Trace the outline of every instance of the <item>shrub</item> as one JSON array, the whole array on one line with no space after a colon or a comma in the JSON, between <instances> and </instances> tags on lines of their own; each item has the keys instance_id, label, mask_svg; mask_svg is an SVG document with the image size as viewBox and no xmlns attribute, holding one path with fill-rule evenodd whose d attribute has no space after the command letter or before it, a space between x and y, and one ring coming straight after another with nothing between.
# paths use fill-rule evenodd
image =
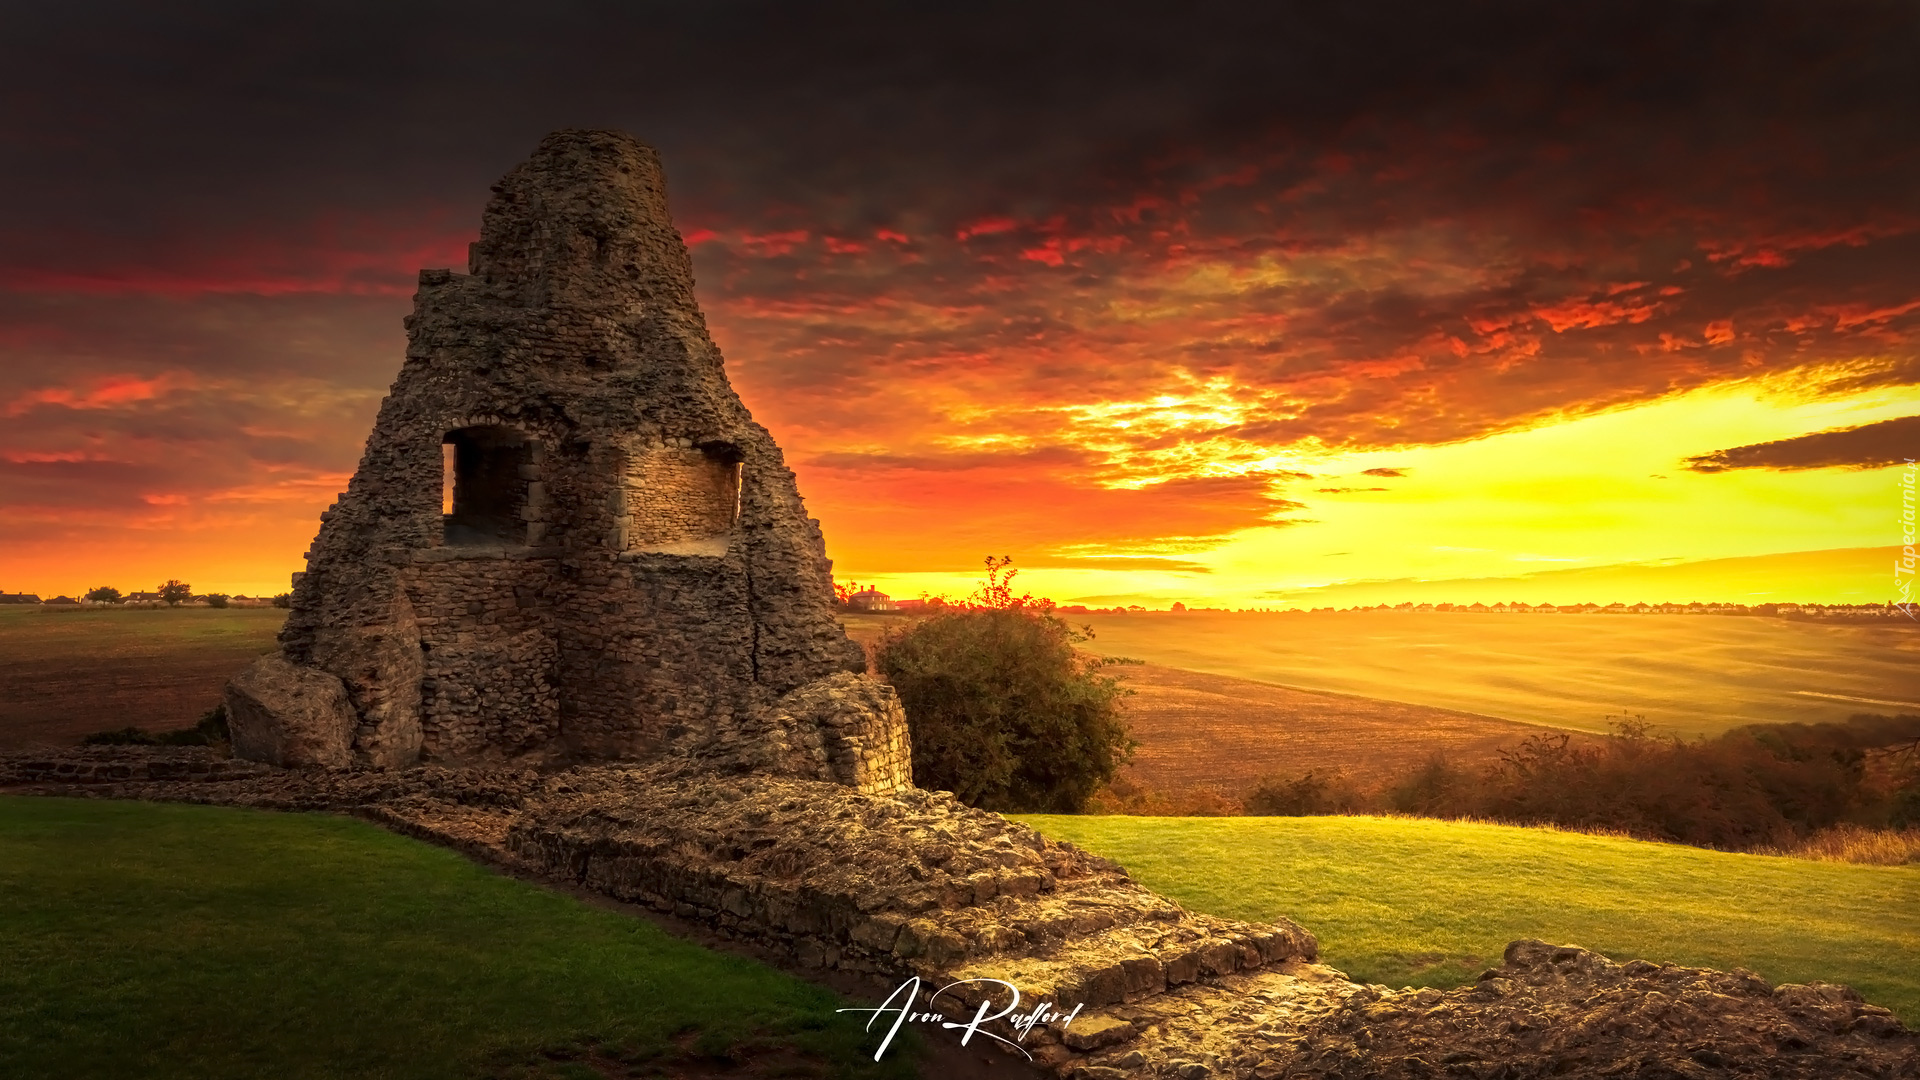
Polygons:
<instances>
[{"instance_id":1,"label":"shrub","mask_svg":"<svg viewBox=\"0 0 1920 1080\"><path fill-rule=\"evenodd\" d=\"M1086 813L1110 815L1200 817L1236 816L1250 812L1241 802L1212 789L1191 789L1168 792L1154 789L1125 776L1117 775L1108 783L1093 793L1083 808Z\"/></svg>"},{"instance_id":2,"label":"shrub","mask_svg":"<svg viewBox=\"0 0 1920 1080\"><path fill-rule=\"evenodd\" d=\"M225 703L216 705L202 716L193 728L156 733L134 726L88 734L81 739L81 745L223 745L231 741Z\"/></svg>"},{"instance_id":3,"label":"shrub","mask_svg":"<svg viewBox=\"0 0 1920 1080\"><path fill-rule=\"evenodd\" d=\"M283 592L274 596L271 601L273 606L277 608L287 609L291 607L291 592Z\"/></svg>"},{"instance_id":4,"label":"shrub","mask_svg":"<svg viewBox=\"0 0 1920 1080\"><path fill-rule=\"evenodd\" d=\"M1246 813L1254 815L1297 816L1353 813L1365 809L1369 801L1365 793L1343 773L1309 769L1302 775L1291 778L1275 775L1262 778L1245 798Z\"/></svg>"},{"instance_id":5,"label":"shrub","mask_svg":"<svg viewBox=\"0 0 1920 1080\"><path fill-rule=\"evenodd\" d=\"M1120 716L1120 699L1128 692L1102 670L1110 661L1078 652L1073 646L1091 637L1053 614L1051 602L1011 594L1012 571L1002 574L1010 560L988 558L988 580L968 604L943 606L929 616L883 636L876 653L877 667L901 696L912 736L914 780L921 787L949 790L968 805L1006 811L1077 812L1130 755L1134 745Z\"/></svg>"},{"instance_id":6,"label":"shrub","mask_svg":"<svg viewBox=\"0 0 1920 1080\"><path fill-rule=\"evenodd\" d=\"M155 745L159 741L154 734L138 727L129 726L124 728L93 733L83 736L81 740L81 745Z\"/></svg>"},{"instance_id":7,"label":"shrub","mask_svg":"<svg viewBox=\"0 0 1920 1080\"><path fill-rule=\"evenodd\" d=\"M227 594L215 593L207 594L206 600L209 607L223 609L229 606L230 598Z\"/></svg>"},{"instance_id":8,"label":"shrub","mask_svg":"<svg viewBox=\"0 0 1920 1080\"><path fill-rule=\"evenodd\" d=\"M89 601L113 604L118 604L124 602L124 596L117 588L104 585L92 589L84 594L84 599Z\"/></svg>"},{"instance_id":9,"label":"shrub","mask_svg":"<svg viewBox=\"0 0 1920 1080\"><path fill-rule=\"evenodd\" d=\"M1385 787L1382 797L1386 808L1396 813L1433 817L1468 817L1476 796L1480 778L1467 768L1454 765L1443 753L1436 752L1412 772Z\"/></svg>"},{"instance_id":10,"label":"shrub","mask_svg":"<svg viewBox=\"0 0 1920 1080\"><path fill-rule=\"evenodd\" d=\"M1614 717L1614 735L1578 741L1564 733L1542 731L1501 752L1499 762L1481 771L1458 767L1439 754L1402 776L1363 791L1335 774L1265 779L1244 797L1249 812L1300 815L1374 811L1560 826L1733 850L1790 849L1802 838L1850 824L1903 827L1920 819L1920 741L1907 750L1889 744L1920 735L1920 716L1862 716L1841 724L1756 725L1693 742L1655 735L1641 717Z\"/></svg>"}]
</instances>

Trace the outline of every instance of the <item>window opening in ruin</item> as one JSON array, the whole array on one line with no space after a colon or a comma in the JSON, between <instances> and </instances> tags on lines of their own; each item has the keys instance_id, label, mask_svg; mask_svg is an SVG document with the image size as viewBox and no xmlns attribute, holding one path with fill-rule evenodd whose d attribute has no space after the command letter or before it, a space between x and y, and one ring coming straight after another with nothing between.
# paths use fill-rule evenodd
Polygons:
<instances>
[{"instance_id":1,"label":"window opening in ruin","mask_svg":"<svg viewBox=\"0 0 1920 1080\"><path fill-rule=\"evenodd\" d=\"M696 445L690 439L666 439L630 452L624 489L624 547L639 550L672 551L694 554L724 554L728 537L739 517L742 467L738 448L722 443Z\"/></svg>"},{"instance_id":2,"label":"window opening in ruin","mask_svg":"<svg viewBox=\"0 0 1920 1080\"><path fill-rule=\"evenodd\" d=\"M542 495L539 473L543 456L540 443L515 430L499 426L480 426L454 430L444 436L443 465L443 542L448 545L523 545L540 540Z\"/></svg>"},{"instance_id":3,"label":"window opening in ruin","mask_svg":"<svg viewBox=\"0 0 1920 1080\"><path fill-rule=\"evenodd\" d=\"M443 517L452 515L453 511L456 468L454 443L445 441L442 446L442 489L441 510Z\"/></svg>"}]
</instances>

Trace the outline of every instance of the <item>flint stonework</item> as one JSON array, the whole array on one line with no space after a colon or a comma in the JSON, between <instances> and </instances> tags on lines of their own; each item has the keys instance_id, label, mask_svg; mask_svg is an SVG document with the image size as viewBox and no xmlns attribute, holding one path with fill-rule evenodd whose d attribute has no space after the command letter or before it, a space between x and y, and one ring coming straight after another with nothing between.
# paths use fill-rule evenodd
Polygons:
<instances>
[{"instance_id":1,"label":"flint stonework","mask_svg":"<svg viewBox=\"0 0 1920 1080\"><path fill-rule=\"evenodd\" d=\"M864 680L864 656L836 624L824 540L775 444L733 392L693 294L691 257L668 215L662 170L653 149L615 131L559 131L495 186L467 272L422 270L403 364L347 490L326 513L295 588L278 661L339 680L354 718L346 750L312 762L397 767L417 762L647 760L677 750L758 734L789 774L805 758L819 776L877 791L909 784L904 721L889 689L877 683L825 695L855 711L776 709L787 696L835 675ZM299 712L261 704L241 753L288 765L265 730L294 723Z\"/></svg>"},{"instance_id":2,"label":"flint stonework","mask_svg":"<svg viewBox=\"0 0 1920 1080\"><path fill-rule=\"evenodd\" d=\"M356 719L342 681L326 672L293 664L277 655L268 655L246 669L229 682L225 694L231 743L237 756L287 766L348 766Z\"/></svg>"}]
</instances>

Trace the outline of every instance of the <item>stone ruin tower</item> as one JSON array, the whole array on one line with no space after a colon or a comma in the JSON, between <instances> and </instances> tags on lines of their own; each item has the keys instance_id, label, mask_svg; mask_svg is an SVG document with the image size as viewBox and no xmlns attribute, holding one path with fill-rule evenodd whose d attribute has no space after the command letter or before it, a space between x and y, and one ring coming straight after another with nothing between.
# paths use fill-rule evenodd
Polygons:
<instances>
[{"instance_id":1,"label":"stone ruin tower","mask_svg":"<svg viewBox=\"0 0 1920 1080\"><path fill-rule=\"evenodd\" d=\"M836 625L824 540L774 442L732 390L694 297L690 253L669 219L662 168L653 149L620 132L558 131L495 186L467 272L422 270L403 363L347 491L326 514L297 583L279 649L235 678L226 691L236 754L283 765L396 767L415 762L643 760L679 753L712 768L736 765L889 791L910 785L905 721L890 688L865 678L863 651Z\"/></svg>"}]
</instances>

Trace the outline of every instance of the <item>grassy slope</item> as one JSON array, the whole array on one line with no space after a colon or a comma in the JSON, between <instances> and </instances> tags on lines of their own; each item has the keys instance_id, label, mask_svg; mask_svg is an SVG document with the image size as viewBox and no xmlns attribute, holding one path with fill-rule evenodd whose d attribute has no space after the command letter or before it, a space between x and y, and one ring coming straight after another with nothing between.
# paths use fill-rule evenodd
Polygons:
<instances>
[{"instance_id":1,"label":"grassy slope","mask_svg":"<svg viewBox=\"0 0 1920 1080\"><path fill-rule=\"evenodd\" d=\"M215 609L201 606L113 608L109 607L58 608L0 605L0 642L10 660L64 660L76 657L110 658L148 655L160 651L219 651L231 649L254 655L270 650L288 612L282 608L260 607Z\"/></svg>"},{"instance_id":2,"label":"grassy slope","mask_svg":"<svg viewBox=\"0 0 1920 1080\"><path fill-rule=\"evenodd\" d=\"M591 1037L655 1051L684 1029L698 1029L703 1047L722 1048L756 1031L786 1033L854 1071L871 1051L857 1025L833 1014L833 995L758 965L674 940L649 923L491 873L452 853L345 818L191 806L0 797L0 1075L82 1077L459 1077L487 1074L526 1075L541 1060L534 1052ZM909 1075L903 1054L889 1053L883 1075Z\"/></svg>"},{"instance_id":3,"label":"grassy slope","mask_svg":"<svg viewBox=\"0 0 1920 1080\"><path fill-rule=\"evenodd\" d=\"M273 608L50 608L0 605L0 749L39 743L70 744L83 733L132 725L156 729L187 727L218 701L226 679L272 648L287 611Z\"/></svg>"},{"instance_id":4,"label":"grassy slope","mask_svg":"<svg viewBox=\"0 0 1920 1080\"><path fill-rule=\"evenodd\" d=\"M1096 629L1095 651L1215 674L1474 712L1525 722L1605 733L1607 714L1641 713L1654 724L1689 737L1754 722L1839 720L1858 712L1920 711L1912 674L1920 664L1920 631L1909 625L1830 624L1760 617L1494 615L1347 612L1275 614L1158 613L1072 616Z\"/></svg>"},{"instance_id":5,"label":"grassy slope","mask_svg":"<svg viewBox=\"0 0 1920 1080\"><path fill-rule=\"evenodd\" d=\"M1161 818L1022 816L1051 837L1074 842L1126 865L1142 882L1198 910L1254 921L1288 915L1319 936L1325 961L1361 979L1393 985L1458 986L1497 961L1507 941L1529 937L1590 948L1619 960L1637 958L1719 968L1748 967L1773 982L1843 981L1920 1027L1920 866L1886 867L1811 862L1505 826L1381 818Z\"/></svg>"}]
</instances>

